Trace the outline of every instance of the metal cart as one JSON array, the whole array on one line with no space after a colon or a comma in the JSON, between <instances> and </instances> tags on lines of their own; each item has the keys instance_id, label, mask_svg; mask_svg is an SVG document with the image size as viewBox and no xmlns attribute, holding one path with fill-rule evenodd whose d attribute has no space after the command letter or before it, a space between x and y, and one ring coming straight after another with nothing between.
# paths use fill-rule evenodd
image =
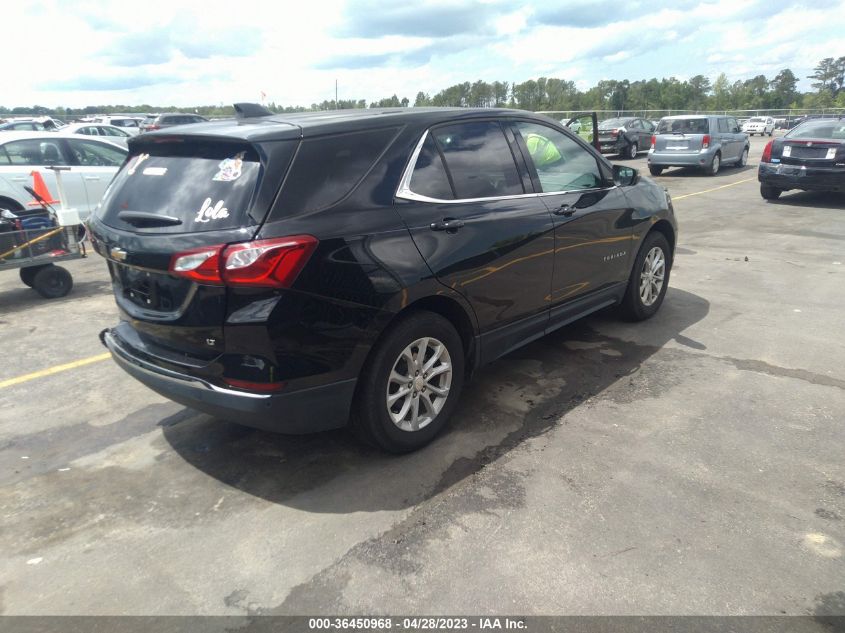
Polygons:
<instances>
[{"instance_id":1,"label":"metal cart","mask_svg":"<svg viewBox=\"0 0 845 633\"><path fill-rule=\"evenodd\" d=\"M54 167L59 195L59 207L55 207L39 193L30 187L24 187L42 207L21 212L13 212L9 210L0 210L0 271L18 269L20 277L24 284L33 288L45 298L58 298L67 295L73 287L73 278L68 270L56 263L86 257L86 249L83 240L84 232L76 210L63 208L61 202L65 197L61 181L61 172L70 169L66 167Z\"/></svg>"}]
</instances>

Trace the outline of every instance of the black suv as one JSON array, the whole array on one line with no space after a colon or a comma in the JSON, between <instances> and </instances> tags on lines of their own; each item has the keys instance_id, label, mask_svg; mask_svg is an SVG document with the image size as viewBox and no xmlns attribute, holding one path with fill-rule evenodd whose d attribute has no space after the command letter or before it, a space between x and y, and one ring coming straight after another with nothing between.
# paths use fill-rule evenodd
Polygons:
<instances>
[{"instance_id":1,"label":"black suv","mask_svg":"<svg viewBox=\"0 0 845 633\"><path fill-rule=\"evenodd\" d=\"M149 387L179 403L250 426L290 433L311 432L351 424L361 435L388 450L400 452L422 447L444 426L457 403L464 381L476 368L591 312L619 303L631 319L647 319L658 310L667 289L677 231L671 202L665 190L629 167L612 166L593 148L551 118L515 110L412 108L272 115L258 107L239 103L240 118L143 135L129 140L130 154L89 224L96 250L107 259L121 320L100 336L118 364Z\"/></svg>"}]
</instances>

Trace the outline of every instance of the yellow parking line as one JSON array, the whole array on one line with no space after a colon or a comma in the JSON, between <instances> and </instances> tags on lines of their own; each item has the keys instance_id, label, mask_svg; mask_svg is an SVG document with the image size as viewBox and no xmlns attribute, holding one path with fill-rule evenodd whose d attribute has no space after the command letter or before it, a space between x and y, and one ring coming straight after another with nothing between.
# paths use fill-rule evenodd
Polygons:
<instances>
[{"instance_id":1,"label":"yellow parking line","mask_svg":"<svg viewBox=\"0 0 845 633\"><path fill-rule=\"evenodd\" d=\"M756 180L756 178L748 178L717 187L701 191L677 196L672 196L672 200L674 201L689 197L711 192L726 188L740 184L751 181Z\"/></svg>"},{"instance_id":2,"label":"yellow parking line","mask_svg":"<svg viewBox=\"0 0 845 633\"><path fill-rule=\"evenodd\" d=\"M31 373L2 381L0 381L0 389L16 385L35 379L47 376L101 361L111 358L110 352L97 355L68 363L51 367Z\"/></svg>"}]
</instances>

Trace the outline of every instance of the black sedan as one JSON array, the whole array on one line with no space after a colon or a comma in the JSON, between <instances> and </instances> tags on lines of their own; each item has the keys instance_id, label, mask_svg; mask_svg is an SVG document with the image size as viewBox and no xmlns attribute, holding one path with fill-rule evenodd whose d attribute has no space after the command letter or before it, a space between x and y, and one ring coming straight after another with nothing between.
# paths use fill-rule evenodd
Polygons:
<instances>
[{"instance_id":1,"label":"black sedan","mask_svg":"<svg viewBox=\"0 0 845 633\"><path fill-rule=\"evenodd\" d=\"M625 118L611 118L598 123L600 149L603 154L616 154L621 157L634 159L639 151L648 151L651 145L651 138L656 127L650 122L639 118L629 117Z\"/></svg>"},{"instance_id":2,"label":"black sedan","mask_svg":"<svg viewBox=\"0 0 845 633\"><path fill-rule=\"evenodd\" d=\"M770 141L764 149L758 172L762 197L768 200L775 200L785 191L794 189L824 191L845 191L845 117L807 120L786 134L783 138Z\"/></svg>"}]
</instances>

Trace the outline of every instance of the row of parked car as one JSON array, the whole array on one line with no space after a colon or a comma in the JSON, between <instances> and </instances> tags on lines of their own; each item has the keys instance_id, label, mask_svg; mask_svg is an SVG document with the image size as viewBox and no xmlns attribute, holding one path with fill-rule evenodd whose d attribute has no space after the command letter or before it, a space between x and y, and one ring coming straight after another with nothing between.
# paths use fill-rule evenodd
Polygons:
<instances>
[{"instance_id":1,"label":"row of parked car","mask_svg":"<svg viewBox=\"0 0 845 633\"><path fill-rule=\"evenodd\" d=\"M716 175L726 164L744 168L748 161L750 135L773 136L776 124L772 117L750 117L741 127L736 117L724 115L681 115L665 117L656 124L637 118L615 118L598 123L598 145L603 154L614 154L631 159L644 148L648 148L647 164L650 173L656 177L669 167L688 167L700 169L709 175ZM805 190L845 191L845 116L807 116L783 137L771 140L764 149L758 172L762 197L769 200L777 199L783 192L794 189Z\"/></svg>"},{"instance_id":2,"label":"row of parked car","mask_svg":"<svg viewBox=\"0 0 845 633\"><path fill-rule=\"evenodd\" d=\"M173 126L205 122L209 120L199 115L183 113L165 113L142 116L114 115L88 117L82 120L67 124L50 117L18 118L0 123L0 132L29 131L41 131L50 132L54 131L91 136L105 137L113 143L126 147L129 138L138 134Z\"/></svg>"}]
</instances>

